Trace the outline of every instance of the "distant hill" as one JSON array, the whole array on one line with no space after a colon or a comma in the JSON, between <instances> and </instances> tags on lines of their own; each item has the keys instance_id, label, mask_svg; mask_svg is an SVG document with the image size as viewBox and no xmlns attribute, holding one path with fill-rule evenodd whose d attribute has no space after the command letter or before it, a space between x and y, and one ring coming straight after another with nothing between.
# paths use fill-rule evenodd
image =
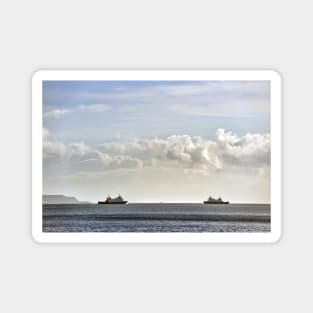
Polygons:
<instances>
[{"instance_id":1,"label":"distant hill","mask_svg":"<svg viewBox=\"0 0 313 313\"><path fill-rule=\"evenodd\" d=\"M76 197L72 197L61 195L43 195L43 204L74 204L85 203L89 203L85 201L80 201L75 198Z\"/></svg>"}]
</instances>

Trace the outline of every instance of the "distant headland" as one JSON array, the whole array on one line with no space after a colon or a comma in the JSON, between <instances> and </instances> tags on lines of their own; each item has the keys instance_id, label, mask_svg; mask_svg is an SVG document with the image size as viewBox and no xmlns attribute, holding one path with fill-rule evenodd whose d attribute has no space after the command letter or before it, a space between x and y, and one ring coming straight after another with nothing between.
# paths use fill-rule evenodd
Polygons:
<instances>
[{"instance_id":1,"label":"distant headland","mask_svg":"<svg viewBox=\"0 0 313 313\"><path fill-rule=\"evenodd\" d=\"M80 201L73 197L61 195L43 195L43 200L42 198L43 204L75 204L86 203L90 203L86 201Z\"/></svg>"}]
</instances>

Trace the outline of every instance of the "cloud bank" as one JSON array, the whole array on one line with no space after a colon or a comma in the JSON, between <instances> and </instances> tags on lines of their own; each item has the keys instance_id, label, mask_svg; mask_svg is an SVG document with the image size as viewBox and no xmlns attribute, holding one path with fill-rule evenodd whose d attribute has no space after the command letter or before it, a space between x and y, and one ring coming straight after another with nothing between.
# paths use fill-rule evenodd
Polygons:
<instances>
[{"instance_id":1,"label":"cloud bank","mask_svg":"<svg viewBox=\"0 0 313 313\"><path fill-rule=\"evenodd\" d=\"M47 170L51 167L89 173L113 170L134 169L139 170L143 168L178 169L189 175L210 175L217 172L244 171L252 171L261 175L268 175L270 166L270 134L248 134L241 136L228 132L223 129L218 129L213 139L207 139L199 136L181 135L174 135L163 138L152 138L136 139L126 142L106 143L96 147L91 147L82 142L66 144L53 140L45 128L43 147L44 163Z\"/></svg>"}]
</instances>

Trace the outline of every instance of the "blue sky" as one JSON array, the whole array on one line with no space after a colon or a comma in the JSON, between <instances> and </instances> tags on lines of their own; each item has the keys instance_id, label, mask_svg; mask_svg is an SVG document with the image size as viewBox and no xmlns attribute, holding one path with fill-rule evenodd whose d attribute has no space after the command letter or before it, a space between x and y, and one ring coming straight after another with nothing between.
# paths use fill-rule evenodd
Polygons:
<instances>
[{"instance_id":1,"label":"blue sky","mask_svg":"<svg viewBox=\"0 0 313 313\"><path fill-rule=\"evenodd\" d=\"M46 135L46 159L44 163L44 185L46 193L57 192L57 181L66 175L75 180L75 176L92 175L92 168L97 175L115 175L126 166L123 181L130 181L128 186L111 188L122 193L128 189L130 184L146 171L166 168L170 171L179 170L175 175L179 177L182 169L187 173L201 173L211 178L218 173L210 169L213 158L224 158L224 153L210 150L213 144L219 146L218 140L230 140L229 144L234 145L234 150L239 141L247 145L249 137L244 137L250 134L265 136L270 133L270 83L266 81L44 81L43 86L43 124ZM165 149L174 158L158 157L163 153L158 152L159 145L164 145ZM229 165L227 170L218 170L220 178L228 174L231 168ZM196 156L195 151L201 150L199 157L204 159L203 164L195 161ZM268 172L266 162L254 170ZM150 184L151 190L162 181L164 177ZM264 144L260 138L253 137L254 144ZM138 172L130 173L130 166L135 166ZM193 178L195 183L200 176L195 174ZM241 166L242 173L250 171ZM218 132L219 129L225 130L223 134ZM179 162L186 162L188 158L188 164L180 164ZM183 154L186 149L190 155ZM242 148L251 150L251 146ZM177 148L182 153L178 156ZM86 198L88 194L81 194ZM68 192L66 187L63 192Z\"/></svg>"},{"instance_id":2,"label":"blue sky","mask_svg":"<svg viewBox=\"0 0 313 313\"><path fill-rule=\"evenodd\" d=\"M101 131L105 133L105 137L115 137L132 132L133 136L184 134L207 136L214 134L217 128L230 129L239 134L243 134L247 132L269 132L269 102L270 92L268 82L207 82L203 81L195 82L177 82L167 81L155 82L129 81L125 82L63 81L45 81L43 89L43 97L44 109L45 113L63 109L64 115L62 119L45 118L44 123L48 128L64 136L64 139L75 140L75 131L79 130L79 136L98 142ZM86 130L85 134L81 133L82 128Z\"/></svg>"}]
</instances>

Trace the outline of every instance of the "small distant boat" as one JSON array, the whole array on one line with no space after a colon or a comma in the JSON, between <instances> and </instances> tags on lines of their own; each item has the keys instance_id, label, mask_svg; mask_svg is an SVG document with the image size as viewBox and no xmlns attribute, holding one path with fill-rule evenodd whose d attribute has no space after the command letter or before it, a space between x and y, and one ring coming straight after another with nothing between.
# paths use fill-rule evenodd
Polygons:
<instances>
[{"instance_id":1,"label":"small distant boat","mask_svg":"<svg viewBox=\"0 0 313 313\"><path fill-rule=\"evenodd\" d=\"M202 202L205 204L229 204L229 201L223 201L221 197L220 197L217 199L214 198L210 196L208 199L208 200Z\"/></svg>"},{"instance_id":2,"label":"small distant boat","mask_svg":"<svg viewBox=\"0 0 313 313\"><path fill-rule=\"evenodd\" d=\"M98 204L127 204L128 201L127 201L122 198L123 197L119 195L119 196L115 198L111 198L110 196L107 197L105 201L98 201Z\"/></svg>"}]
</instances>

